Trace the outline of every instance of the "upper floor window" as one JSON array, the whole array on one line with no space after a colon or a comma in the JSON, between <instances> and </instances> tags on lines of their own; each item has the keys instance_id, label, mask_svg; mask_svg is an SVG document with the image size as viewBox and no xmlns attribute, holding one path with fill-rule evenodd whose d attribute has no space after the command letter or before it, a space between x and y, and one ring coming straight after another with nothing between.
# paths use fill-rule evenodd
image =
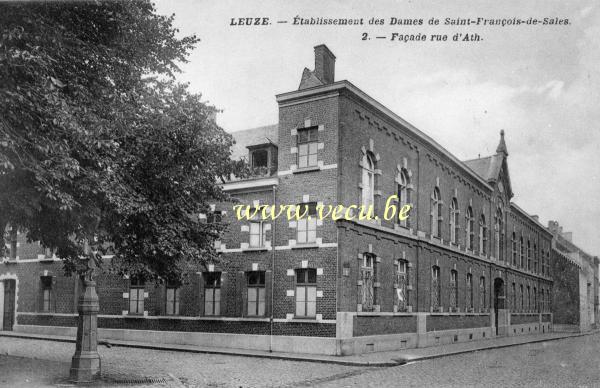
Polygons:
<instances>
[{"instance_id":1,"label":"upper floor window","mask_svg":"<svg viewBox=\"0 0 600 388\"><path fill-rule=\"evenodd\" d=\"M513 232L511 241L512 243L512 263L515 267L517 264L517 253L518 255L517 248L517 241L516 234L517 233Z\"/></svg>"},{"instance_id":2,"label":"upper floor window","mask_svg":"<svg viewBox=\"0 0 600 388\"><path fill-rule=\"evenodd\" d=\"M264 227L263 222L256 220L251 220L249 227L249 246L252 248L259 248L264 246Z\"/></svg>"},{"instance_id":3,"label":"upper floor window","mask_svg":"<svg viewBox=\"0 0 600 388\"><path fill-rule=\"evenodd\" d=\"M519 252L519 261L520 261L519 265L522 269L523 268L525 264L525 260L524 255L525 254L524 243L523 237L521 235L520 239Z\"/></svg>"},{"instance_id":4,"label":"upper floor window","mask_svg":"<svg viewBox=\"0 0 600 388\"><path fill-rule=\"evenodd\" d=\"M269 160L269 154L267 149L256 149L251 152L251 164L253 169L268 168Z\"/></svg>"},{"instance_id":5,"label":"upper floor window","mask_svg":"<svg viewBox=\"0 0 600 388\"><path fill-rule=\"evenodd\" d=\"M503 228L503 215L502 211L499 207L496 212L495 219L494 229L495 237L495 255L498 260L503 260L504 231Z\"/></svg>"},{"instance_id":6,"label":"upper floor window","mask_svg":"<svg viewBox=\"0 0 600 388\"><path fill-rule=\"evenodd\" d=\"M315 317L316 315L316 269L305 268L305 269L296 269L296 310L295 315L298 317Z\"/></svg>"},{"instance_id":7,"label":"upper floor window","mask_svg":"<svg viewBox=\"0 0 600 388\"><path fill-rule=\"evenodd\" d=\"M442 222L443 222L442 211L442 204L440 192L438 187L436 187L433 192L431 199L431 235L435 237L441 238Z\"/></svg>"},{"instance_id":8,"label":"upper floor window","mask_svg":"<svg viewBox=\"0 0 600 388\"><path fill-rule=\"evenodd\" d=\"M466 244L465 244L467 248L468 249L472 251L474 250L474 222L473 211L471 206L470 205L467 209L466 216Z\"/></svg>"},{"instance_id":9,"label":"upper floor window","mask_svg":"<svg viewBox=\"0 0 600 388\"><path fill-rule=\"evenodd\" d=\"M531 270L531 259L532 261L531 254L531 243L528 239L527 244L527 270Z\"/></svg>"},{"instance_id":10,"label":"upper floor window","mask_svg":"<svg viewBox=\"0 0 600 388\"><path fill-rule=\"evenodd\" d=\"M407 170L403 168L400 172L399 177L398 191L397 196L398 194L398 199L399 209L403 209L402 208L410 203L410 192L408 188L409 180L409 176ZM398 220L398 222L401 226L405 227L409 227L409 220L408 218L404 220Z\"/></svg>"},{"instance_id":11,"label":"upper floor window","mask_svg":"<svg viewBox=\"0 0 600 388\"><path fill-rule=\"evenodd\" d=\"M316 234L317 216L316 203L313 202L311 203L298 204L298 211L300 215L305 215L297 221L297 243L303 244L316 242Z\"/></svg>"},{"instance_id":12,"label":"upper floor window","mask_svg":"<svg viewBox=\"0 0 600 388\"><path fill-rule=\"evenodd\" d=\"M538 256L537 248L537 244L534 243L533 246L534 265L534 272L537 273L538 273L539 269Z\"/></svg>"},{"instance_id":13,"label":"upper floor window","mask_svg":"<svg viewBox=\"0 0 600 388\"><path fill-rule=\"evenodd\" d=\"M538 304L537 293L537 289L534 285L533 290L533 297L534 299L533 304L533 308L536 312L538 309Z\"/></svg>"},{"instance_id":14,"label":"upper floor window","mask_svg":"<svg viewBox=\"0 0 600 388\"><path fill-rule=\"evenodd\" d=\"M362 204L368 211L368 207L374 204L374 175L375 165L372 158L370 153L368 153L363 156L362 163Z\"/></svg>"},{"instance_id":15,"label":"upper floor window","mask_svg":"<svg viewBox=\"0 0 600 388\"><path fill-rule=\"evenodd\" d=\"M298 129L298 168L304 168L318 165L317 157L318 149L318 127L313 127L311 128L304 128Z\"/></svg>"},{"instance_id":16,"label":"upper floor window","mask_svg":"<svg viewBox=\"0 0 600 388\"><path fill-rule=\"evenodd\" d=\"M220 315L221 289L221 272L205 272L204 275L205 284L204 285L205 289L205 293L204 314L208 316L216 316Z\"/></svg>"},{"instance_id":17,"label":"upper floor window","mask_svg":"<svg viewBox=\"0 0 600 388\"><path fill-rule=\"evenodd\" d=\"M458 202L456 198L453 198L451 202L450 213L450 241L455 244L458 244L459 227L459 215Z\"/></svg>"},{"instance_id":18,"label":"upper floor window","mask_svg":"<svg viewBox=\"0 0 600 388\"><path fill-rule=\"evenodd\" d=\"M209 212L207 215L207 223L221 223L222 221L222 215L223 217L222 211L216 210L215 211Z\"/></svg>"},{"instance_id":19,"label":"upper floor window","mask_svg":"<svg viewBox=\"0 0 600 388\"><path fill-rule=\"evenodd\" d=\"M529 284L526 288L527 292L527 310L531 310L531 290Z\"/></svg>"},{"instance_id":20,"label":"upper floor window","mask_svg":"<svg viewBox=\"0 0 600 388\"><path fill-rule=\"evenodd\" d=\"M479 250L481 254L487 254L487 227L486 223L485 216L482 214L479 220Z\"/></svg>"}]
</instances>

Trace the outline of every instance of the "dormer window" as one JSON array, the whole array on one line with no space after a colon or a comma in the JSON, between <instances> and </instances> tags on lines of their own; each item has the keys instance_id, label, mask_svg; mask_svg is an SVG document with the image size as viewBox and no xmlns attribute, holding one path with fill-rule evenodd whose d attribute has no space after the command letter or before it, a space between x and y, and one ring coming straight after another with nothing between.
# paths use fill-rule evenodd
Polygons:
<instances>
[{"instance_id":1,"label":"dormer window","mask_svg":"<svg viewBox=\"0 0 600 388\"><path fill-rule=\"evenodd\" d=\"M248 146L249 152L249 159L251 170L251 175L256 176L269 176L275 172L277 168L277 147L273 144L268 143L266 144Z\"/></svg>"},{"instance_id":2,"label":"dormer window","mask_svg":"<svg viewBox=\"0 0 600 388\"><path fill-rule=\"evenodd\" d=\"M256 169L257 168L268 168L268 151L265 149L259 149L252 151L251 156L251 158L252 168Z\"/></svg>"}]
</instances>

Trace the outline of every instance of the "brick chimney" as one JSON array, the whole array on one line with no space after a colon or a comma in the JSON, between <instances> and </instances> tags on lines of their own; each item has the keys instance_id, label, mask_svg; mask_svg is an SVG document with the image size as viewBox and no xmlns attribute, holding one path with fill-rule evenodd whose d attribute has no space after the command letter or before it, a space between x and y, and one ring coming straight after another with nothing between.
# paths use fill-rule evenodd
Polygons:
<instances>
[{"instance_id":1,"label":"brick chimney","mask_svg":"<svg viewBox=\"0 0 600 388\"><path fill-rule=\"evenodd\" d=\"M322 44L314 47L315 57L315 67L314 74L325 84L330 84L334 82L335 78L335 60L336 58L326 45Z\"/></svg>"}]
</instances>

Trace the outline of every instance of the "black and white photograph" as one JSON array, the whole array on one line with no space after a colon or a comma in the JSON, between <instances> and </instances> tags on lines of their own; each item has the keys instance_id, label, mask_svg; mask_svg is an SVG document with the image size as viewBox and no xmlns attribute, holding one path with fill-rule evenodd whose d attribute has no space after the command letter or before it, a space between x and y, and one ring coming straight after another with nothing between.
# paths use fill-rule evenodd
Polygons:
<instances>
[{"instance_id":1,"label":"black and white photograph","mask_svg":"<svg viewBox=\"0 0 600 388\"><path fill-rule=\"evenodd\" d=\"M600 4L593 0L562 1L392 0L292 0L0 0L0 387L600 387L600 127Z\"/></svg>"}]
</instances>

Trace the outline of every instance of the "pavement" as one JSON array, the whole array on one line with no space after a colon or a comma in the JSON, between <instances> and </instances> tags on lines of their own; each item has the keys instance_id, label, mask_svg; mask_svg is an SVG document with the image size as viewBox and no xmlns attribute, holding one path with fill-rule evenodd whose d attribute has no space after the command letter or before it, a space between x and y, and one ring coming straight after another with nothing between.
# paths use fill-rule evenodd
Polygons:
<instances>
[{"instance_id":1,"label":"pavement","mask_svg":"<svg viewBox=\"0 0 600 388\"><path fill-rule=\"evenodd\" d=\"M450 344L424 348L408 349L384 352L377 352L348 356L333 356L310 354L304 354L225 348L206 347L190 345L146 343L133 341L111 340L100 340L100 345L169 351L251 357L296 361L314 362L349 366L372 367L386 367L403 365L407 363L480 351L515 346L530 343L537 343L590 335L599 331L585 333L552 333L503 337ZM76 339L72 337L0 331L0 337L6 337L74 343Z\"/></svg>"}]
</instances>

